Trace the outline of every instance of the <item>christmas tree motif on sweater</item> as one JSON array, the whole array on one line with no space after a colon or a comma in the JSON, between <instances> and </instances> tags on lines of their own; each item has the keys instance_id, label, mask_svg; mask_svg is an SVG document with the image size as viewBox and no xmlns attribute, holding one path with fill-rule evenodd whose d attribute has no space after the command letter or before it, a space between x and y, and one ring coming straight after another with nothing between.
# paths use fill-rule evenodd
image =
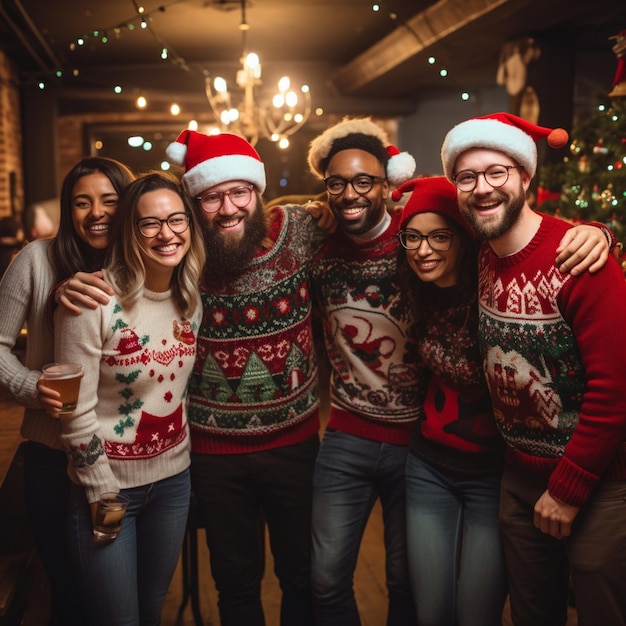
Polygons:
<instances>
[{"instance_id":1,"label":"christmas tree motif on sweater","mask_svg":"<svg viewBox=\"0 0 626 626\"><path fill-rule=\"evenodd\" d=\"M241 401L248 403L270 400L276 397L278 389L269 371L259 356L253 353L250 357L246 366L239 386L237 390L237 395Z\"/></svg>"},{"instance_id":2,"label":"christmas tree motif on sweater","mask_svg":"<svg viewBox=\"0 0 626 626\"><path fill-rule=\"evenodd\" d=\"M291 390L295 390L303 384L306 379L307 372L302 369L302 365L307 363L303 353L297 345L293 344L286 360L286 370L288 373L291 384Z\"/></svg>"},{"instance_id":3,"label":"christmas tree motif on sweater","mask_svg":"<svg viewBox=\"0 0 626 626\"><path fill-rule=\"evenodd\" d=\"M205 397L218 402L223 402L230 401L233 395L233 391L226 378L222 370L213 356L208 353L202 371L202 376L200 382L200 389Z\"/></svg>"},{"instance_id":4,"label":"christmas tree motif on sweater","mask_svg":"<svg viewBox=\"0 0 626 626\"><path fill-rule=\"evenodd\" d=\"M118 393L124 401L117 408L118 413L122 416L113 429L119 440L105 441L105 450L108 458L147 458L161 453L180 443L187 436L183 424L183 411L180 403L164 416L160 409L158 415L144 410L144 402L137 393L137 386L146 375L154 379L154 385L168 385L176 379L176 375L171 371L168 377L158 373L161 366L167 367L188 350L195 352L195 340L190 322L186 319L179 323L175 318L172 322L172 342L166 339L161 340L159 349L155 346L148 350L151 340L149 334L141 337L119 317L114 322L113 329L118 331L121 336L115 347L115 355L107 355L105 360L108 365L118 369L114 375L116 381L121 387ZM173 400L173 394L168 388L164 390L162 408L167 408L167 404ZM124 441L126 430L134 432L133 442ZM122 308L118 306L113 311L118 314L123 314ZM136 363L143 367L130 369ZM183 344L188 348L180 348Z\"/></svg>"}]
</instances>

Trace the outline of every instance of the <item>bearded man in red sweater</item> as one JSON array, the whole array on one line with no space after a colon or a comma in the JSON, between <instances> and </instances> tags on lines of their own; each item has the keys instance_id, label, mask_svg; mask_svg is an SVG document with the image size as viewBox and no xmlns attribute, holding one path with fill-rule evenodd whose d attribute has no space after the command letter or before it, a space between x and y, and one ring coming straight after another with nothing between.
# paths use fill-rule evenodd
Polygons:
<instances>
[{"instance_id":1,"label":"bearded man in red sweater","mask_svg":"<svg viewBox=\"0 0 626 626\"><path fill-rule=\"evenodd\" d=\"M502 481L500 517L507 566L513 622L517 626L565 625L567 618L567 599L570 568L580 626L617 626L626 623L626 383L626 369L622 362L626 349L626 282L614 258L598 271L575 276L560 273L554 266L555 251L570 224L531 209L525 196L537 168L536 140L545 137L554 148L567 143L567 132L538 127L510 114L499 113L462 122L448 133L441 149L445 176L457 186L460 210L476 234L486 240L479 259L480 342L496 420L507 445L506 467Z\"/></svg>"}]
</instances>

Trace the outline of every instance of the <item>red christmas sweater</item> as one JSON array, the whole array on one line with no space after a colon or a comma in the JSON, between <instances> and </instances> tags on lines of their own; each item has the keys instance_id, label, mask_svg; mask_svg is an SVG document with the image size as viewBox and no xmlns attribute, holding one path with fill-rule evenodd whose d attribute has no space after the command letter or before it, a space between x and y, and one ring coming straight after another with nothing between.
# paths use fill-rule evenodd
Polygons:
<instances>
[{"instance_id":1,"label":"red christmas sweater","mask_svg":"<svg viewBox=\"0 0 626 626\"><path fill-rule=\"evenodd\" d=\"M503 451L504 445L494 420L491 402L483 371L478 341L478 307L475 297L469 302L459 299L457 286L436 288L429 294L423 331L419 333L417 341L420 355L427 370L427 389L423 409L424 415L413 432L410 448L412 453L429 463L444 469L476 475L495 474L501 472L504 456Z\"/></svg>"},{"instance_id":2,"label":"red christmas sweater","mask_svg":"<svg viewBox=\"0 0 626 626\"><path fill-rule=\"evenodd\" d=\"M551 496L574 506L585 504L598 480L626 480L626 365L626 284L621 270L612 257L601 271L576 277L561 274L554 266L555 250L569 224L554 217L542 215L541 227L528 245L515 255L498 258L487 244L483 248L479 264L480 337L486 375L499 428L508 445L506 455L507 462L531 474L546 477Z\"/></svg>"}]
</instances>

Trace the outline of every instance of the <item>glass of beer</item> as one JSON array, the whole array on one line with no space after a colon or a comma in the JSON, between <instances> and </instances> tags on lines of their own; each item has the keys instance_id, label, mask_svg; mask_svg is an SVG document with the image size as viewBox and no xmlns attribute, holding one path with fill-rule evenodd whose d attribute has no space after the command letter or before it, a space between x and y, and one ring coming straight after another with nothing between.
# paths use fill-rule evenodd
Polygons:
<instances>
[{"instance_id":1,"label":"glass of beer","mask_svg":"<svg viewBox=\"0 0 626 626\"><path fill-rule=\"evenodd\" d=\"M105 493L101 495L98 505L93 532L94 540L98 543L105 543L111 541L117 537L120 531L128 504L128 498L122 494L116 493Z\"/></svg>"},{"instance_id":2,"label":"glass of beer","mask_svg":"<svg viewBox=\"0 0 626 626\"><path fill-rule=\"evenodd\" d=\"M44 378L46 382L46 386L60 393L63 407L60 411L60 415L66 415L75 411L77 403L80 386L80 382L83 375L83 370L81 364L69 363L52 363L45 365L42 369Z\"/></svg>"}]
</instances>

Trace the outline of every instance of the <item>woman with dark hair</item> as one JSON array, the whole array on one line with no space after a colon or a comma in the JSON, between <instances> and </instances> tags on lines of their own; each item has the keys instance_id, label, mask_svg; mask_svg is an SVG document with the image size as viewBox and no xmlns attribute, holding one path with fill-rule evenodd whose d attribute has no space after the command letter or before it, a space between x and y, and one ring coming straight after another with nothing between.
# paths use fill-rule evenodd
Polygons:
<instances>
[{"instance_id":1,"label":"woman with dark hair","mask_svg":"<svg viewBox=\"0 0 626 626\"><path fill-rule=\"evenodd\" d=\"M83 159L73 167L64 180L61 198L61 225L56 238L31 242L18 254L5 273L0 288L0 386L25 408L20 434L27 439L24 472L26 506L36 546L50 582L52 602L50 624L85 625L79 610L80 600L74 586L68 559L66 536L67 507L70 484L67 474L67 460L60 441L60 423L46 412L47 388L39 384L42 366L54 360L54 341L52 320L48 307L50 292L55 284L77 271L102 267L102 260L112 241L111 226L121 192L135 178L127 167L114 160L96 157ZM25 324L28 332L24 364L16 357L12 350Z\"/></svg>"},{"instance_id":2,"label":"woman with dark hair","mask_svg":"<svg viewBox=\"0 0 626 626\"><path fill-rule=\"evenodd\" d=\"M55 311L55 360L81 363L84 372L75 413L61 416L61 438L69 459L69 473L71 480L69 533L72 562L83 593L90 626L159 625L163 602L179 557L186 526L190 492L190 451L185 392L196 354L196 334L203 311L198 286L205 259L202 231L195 210L175 179L161 172L142 175L127 187L120 200L117 235L103 276L115 292L108 303L75 315L64 306ZM98 500L108 493L120 493L129 500L119 535L103 544L95 528Z\"/></svg>"},{"instance_id":3,"label":"woman with dark hair","mask_svg":"<svg viewBox=\"0 0 626 626\"><path fill-rule=\"evenodd\" d=\"M423 415L412 435L406 471L408 552L412 592L420 625L489 626L500 625L507 589L498 525L499 483L503 460L503 444L495 424L478 346L477 247L458 209L455 188L443 176L410 180L393 193L393 199L398 200L405 191L412 191L401 218L398 270L403 297L409 300L416 319L415 336L417 348L427 371Z\"/></svg>"}]
</instances>

